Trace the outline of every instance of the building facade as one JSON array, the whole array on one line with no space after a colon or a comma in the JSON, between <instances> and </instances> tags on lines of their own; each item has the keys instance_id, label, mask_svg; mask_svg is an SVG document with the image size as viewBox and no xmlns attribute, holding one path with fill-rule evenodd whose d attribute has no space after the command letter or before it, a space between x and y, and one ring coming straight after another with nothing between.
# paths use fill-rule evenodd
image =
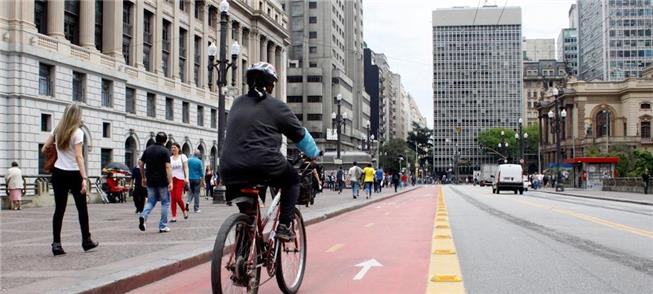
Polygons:
<instances>
[{"instance_id":1,"label":"building facade","mask_svg":"<svg viewBox=\"0 0 653 294\"><path fill-rule=\"evenodd\" d=\"M558 44L558 56L557 60L566 63L571 76L577 76L578 72L578 41L577 30L573 28L566 28L562 29L558 37L557 46Z\"/></svg>"},{"instance_id":2,"label":"building facade","mask_svg":"<svg viewBox=\"0 0 653 294\"><path fill-rule=\"evenodd\" d=\"M461 168L461 174L471 174L472 169L486 162L495 162L491 155L480 154L477 139L478 134L486 129L500 127L517 128L519 118L522 114L522 55L521 8L515 7L484 6L479 8L464 8L438 9L433 12L433 51L434 77L433 84L435 153L435 168L438 173L445 172L453 162L456 152L469 164Z\"/></svg>"},{"instance_id":3,"label":"building facade","mask_svg":"<svg viewBox=\"0 0 653 294\"><path fill-rule=\"evenodd\" d=\"M523 95L525 102L523 105L525 114L524 124L527 126L538 124L538 109L539 105L546 97L548 89L555 87L559 88L564 86L567 78L567 74L565 68L565 63L554 60L541 60L536 62L524 62L523 81L524 90Z\"/></svg>"},{"instance_id":4,"label":"building facade","mask_svg":"<svg viewBox=\"0 0 653 294\"><path fill-rule=\"evenodd\" d=\"M651 64L653 60L653 38L652 34L653 26L653 0L636 1L592 0L577 0L579 25L578 23L579 57L579 79L588 81L597 80L618 80L630 77L639 77L642 69Z\"/></svg>"},{"instance_id":5,"label":"building facade","mask_svg":"<svg viewBox=\"0 0 653 294\"><path fill-rule=\"evenodd\" d=\"M527 39L525 38L522 43L523 51L523 61L536 61L546 59L555 59L555 53L556 55L555 46L555 39Z\"/></svg>"},{"instance_id":6,"label":"building facade","mask_svg":"<svg viewBox=\"0 0 653 294\"><path fill-rule=\"evenodd\" d=\"M186 155L198 149L207 163L215 165L217 161L217 108L216 71L208 69L207 46L219 40L219 1L128 1L4 1L0 3L0 62L6 65L0 72L0 111L5 114L0 117L0 149L7 150L0 155L0 166L8 166L11 161L18 160L26 175L40 174L43 160L39 148L61 117L65 106L71 103L81 104L83 111L84 151L89 175L99 175L102 166L111 161L123 162L133 167L144 149L153 142L153 135L160 130L168 133L170 142L178 142ZM285 80L286 48L289 43L287 28L288 21L280 2L273 0L252 1L230 1L227 35L227 47L236 41L241 47L240 54L235 61L235 84L226 100L228 110L235 96L245 92L243 73L250 64L263 60L276 66L281 77ZM285 97L285 84L280 82L275 93L278 97Z\"/></svg>"},{"instance_id":7,"label":"building facade","mask_svg":"<svg viewBox=\"0 0 653 294\"><path fill-rule=\"evenodd\" d=\"M363 45L362 0L352 1L322 1L284 0L284 7L288 14L291 43L289 50L288 84L287 99L291 108L315 138L319 148L325 151L336 151L336 140L327 140L326 133L335 128L333 117L337 110L336 97L341 94L340 111L345 120L341 136L342 150L359 149L367 132L366 127L370 119L370 98L364 90L363 71ZM294 147L289 146L289 155L298 151Z\"/></svg>"}]
</instances>

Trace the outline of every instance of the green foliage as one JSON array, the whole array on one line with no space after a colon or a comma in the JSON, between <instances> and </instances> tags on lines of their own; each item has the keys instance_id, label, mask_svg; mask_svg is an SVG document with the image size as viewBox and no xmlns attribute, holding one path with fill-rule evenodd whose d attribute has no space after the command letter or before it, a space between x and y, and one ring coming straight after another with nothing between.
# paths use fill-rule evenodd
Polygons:
<instances>
[{"instance_id":1,"label":"green foliage","mask_svg":"<svg viewBox=\"0 0 653 294\"><path fill-rule=\"evenodd\" d=\"M477 140L484 153L489 154L494 154L498 156L501 151L498 146L501 141L501 131L504 131L505 142L507 142L509 146L507 150L501 155L507 157L516 157L520 152L519 147L519 143L515 137L516 131L509 128L491 128L493 129L488 129L479 133ZM524 153L537 153L539 142L539 126L533 125L523 129L523 133L528 134L524 148Z\"/></svg>"},{"instance_id":2,"label":"green foliage","mask_svg":"<svg viewBox=\"0 0 653 294\"><path fill-rule=\"evenodd\" d=\"M380 149L380 166L384 168L385 171L392 170L396 171L399 170L399 156L403 156L404 159L401 164L401 167L404 168L407 166L407 163L411 163L411 167L414 167L415 156L415 152L408 147L406 141L399 139L391 139L383 145Z\"/></svg>"},{"instance_id":3,"label":"green foliage","mask_svg":"<svg viewBox=\"0 0 653 294\"><path fill-rule=\"evenodd\" d=\"M414 161L414 154L417 144L417 150L419 154L420 166L424 166L426 162L430 162L432 159L432 150L433 146L432 139L432 130L426 127L422 127L419 125L413 122L413 130L408 135L407 145L409 150L413 152L412 161Z\"/></svg>"},{"instance_id":4,"label":"green foliage","mask_svg":"<svg viewBox=\"0 0 653 294\"><path fill-rule=\"evenodd\" d=\"M621 177L638 177L642 175L647 168L650 172L653 172L653 155L649 151L637 149L632 149L630 146L612 146L609 153L601 152L599 148L595 146L590 146L586 152L586 156L593 157L619 157L619 161L616 166L617 173Z\"/></svg>"}]
</instances>

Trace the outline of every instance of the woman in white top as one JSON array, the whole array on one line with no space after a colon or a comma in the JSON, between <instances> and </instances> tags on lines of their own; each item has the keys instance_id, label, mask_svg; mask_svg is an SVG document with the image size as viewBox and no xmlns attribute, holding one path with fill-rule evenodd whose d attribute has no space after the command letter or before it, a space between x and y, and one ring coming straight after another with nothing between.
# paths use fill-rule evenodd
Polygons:
<instances>
[{"instance_id":1,"label":"woman in white top","mask_svg":"<svg viewBox=\"0 0 653 294\"><path fill-rule=\"evenodd\" d=\"M12 162L11 166L8 170L8 174L5 176L8 193L11 202L10 207L11 210L21 210L21 203L22 193L24 189L24 183L22 173L17 162Z\"/></svg>"},{"instance_id":2,"label":"woman in white top","mask_svg":"<svg viewBox=\"0 0 653 294\"><path fill-rule=\"evenodd\" d=\"M171 222L176 222L177 208L178 204L181 209L186 220L188 217L188 208L185 204L182 196L184 191L184 187L189 184L188 175L188 160L185 154L180 153L181 149L179 143L173 143L171 149L172 154L170 162L172 167L173 187L171 194L171 205L172 217Z\"/></svg>"},{"instance_id":3,"label":"woman in white top","mask_svg":"<svg viewBox=\"0 0 653 294\"><path fill-rule=\"evenodd\" d=\"M82 146L84 139L84 132L80 129L81 123L81 108L76 104L70 104L66 108L62 117L54 131L50 134L45 143L42 152L50 145L55 144L57 153L57 157L52 174L51 182L54 190L55 208L53 219L53 236L52 251L54 255L66 254L61 245L60 235L69 192L73 195L78 213L82 236L82 248L87 251L97 247L99 243L92 241L90 233L86 198L87 186L87 177L82 150Z\"/></svg>"}]
</instances>

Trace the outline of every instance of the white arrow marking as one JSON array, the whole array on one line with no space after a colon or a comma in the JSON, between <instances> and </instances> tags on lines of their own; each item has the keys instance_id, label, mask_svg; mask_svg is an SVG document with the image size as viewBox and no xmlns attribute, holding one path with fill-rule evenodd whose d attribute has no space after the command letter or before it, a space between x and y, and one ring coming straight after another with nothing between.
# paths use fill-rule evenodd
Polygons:
<instances>
[{"instance_id":1,"label":"white arrow marking","mask_svg":"<svg viewBox=\"0 0 653 294\"><path fill-rule=\"evenodd\" d=\"M379 267L384 266L375 259L371 259L364 262L360 263L354 266L361 267L363 267L361 269L353 279L354 280L361 280L369 270L373 267Z\"/></svg>"}]
</instances>

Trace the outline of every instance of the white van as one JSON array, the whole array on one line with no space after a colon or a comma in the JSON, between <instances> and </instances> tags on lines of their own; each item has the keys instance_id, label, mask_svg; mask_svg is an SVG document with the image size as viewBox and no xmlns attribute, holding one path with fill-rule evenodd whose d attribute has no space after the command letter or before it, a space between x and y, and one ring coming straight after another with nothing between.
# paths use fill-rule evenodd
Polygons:
<instances>
[{"instance_id":1,"label":"white van","mask_svg":"<svg viewBox=\"0 0 653 294\"><path fill-rule=\"evenodd\" d=\"M502 191L509 190L514 191L515 195L516 193L523 194L524 190L524 183L522 177L523 173L521 165L515 164L501 164L498 168L492 186L493 193L498 194Z\"/></svg>"}]
</instances>

